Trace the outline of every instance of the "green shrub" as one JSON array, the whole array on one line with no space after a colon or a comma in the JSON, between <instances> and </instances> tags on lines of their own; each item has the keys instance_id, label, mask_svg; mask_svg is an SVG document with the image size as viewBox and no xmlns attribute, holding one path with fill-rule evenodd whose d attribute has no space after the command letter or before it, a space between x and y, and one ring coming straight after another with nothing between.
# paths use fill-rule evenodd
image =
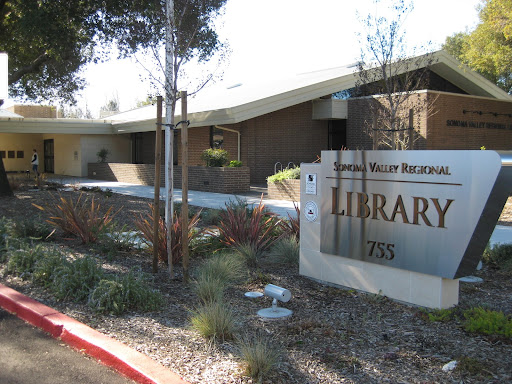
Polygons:
<instances>
[{"instance_id":1,"label":"green shrub","mask_svg":"<svg viewBox=\"0 0 512 384\"><path fill-rule=\"evenodd\" d=\"M123 285L119 282L115 280L101 279L90 295L88 301L88 305L97 312L104 313L110 313L116 315L122 314L125 310L125 304L123 294Z\"/></svg>"},{"instance_id":2,"label":"green shrub","mask_svg":"<svg viewBox=\"0 0 512 384\"><path fill-rule=\"evenodd\" d=\"M105 163L107 159L108 155L109 157L110 152L108 149L104 148L101 148L96 154L98 158L98 162Z\"/></svg>"},{"instance_id":3,"label":"green shrub","mask_svg":"<svg viewBox=\"0 0 512 384\"><path fill-rule=\"evenodd\" d=\"M27 243L21 243L19 248L15 249L9 249L7 253L7 262L6 273L15 274L25 278L29 277L33 273L36 262L44 256L45 251L42 244L35 245Z\"/></svg>"},{"instance_id":4,"label":"green shrub","mask_svg":"<svg viewBox=\"0 0 512 384\"><path fill-rule=\"evenodd\" d=\"M483 262L494 266L498 268L502 269L507 272L512 272L512 244L496 244L490 248L489 244L484 251L482 258Z\"/></svg>"},{"instance_id":5,"label":"green shrub","mask_svg":"<svg viewBox=\"0 0 512 384\"><path fill-rule=\"evenodd\" d=\"M217 209L203 209L201 216L201 222L205 225L207 226L212 225L216 225L219 223L221 210Z\"/></svg>"},{"instance_id":6,"label":"green shrub","mask_svg":"<svg viewBox=\"0 0 512 384\"><path fill-rule=\"evenodd\" d=\"M287 236L283 237L276 242L274 244L270 250L269 256L272 261L281 264L298 265L299 263L300 244L295 236Z\"/></svg>"},{"instance_id":7,"label":"green shrub","mask_svg":"<svg viewBox=\"0 0 512 384\"><path fill-rule=\"evenodd\" d=\"M201 236L199 236L191 240L190 249L193 250L194 255L200 255L206 257L217 253L222 250L226 249L225 244L221 242L220 238L216 234L207 232Z\"/></svg>"},{"instance_id":8,"label":"green shrub","mask_svg":"<svg viewBox=\"0 0 512 384\"><path fill-rule=\"evenodd\" d=\"M488 373L487 368L487 364L480 361L476 359L471 357L462 356L457 358L457 365L455 369L456 372L466 373L474 376L477 375L484 374Z\"/></svg>"},{"instance_id":9,"label":"green shrub","mask_svg":"<svg viewBox=\"0 0 512 384\"><path fill-rule=\"evenodd\" d=\"M242 162L238 160L232 160L231 162L230 160L228 167L242 167Z\"/></svg>"},{"instance_id":10,"label":"green shrub","mask_svg":"<svg viewBox=\"0 0 512 384\"><path fill-rule=\"evenodd\" d=\"M268 183L274 183L279 182L283 180L290 179L300 179L300 167L296 167L292 168L287 168L281 171L280 171L273 175L268 177L267 180Z\"/></svg>"},{"instance_id":11,"label":"green shrub","mask_svg":"<svg viewBox=\"0 0 512 384\"><path fill-rule=\"evenodd\" d=\"M11 220L6 218L7 217L1 217L0 220L0 252L5 249L8 237L9 237L10 229L12 226L12 222Z\"/></svg>"},{"instance_id":12,"label":"green shrub","mask_svg":"<svg viewBox=\"0 0 512 384\"><path fill-rule=\"evenodd\" d=\"M216 301L202 306L193 311L190 319L193 329L197 331L203 337L217 341L222 341L232 339L235 329L235 320L233 311L225 304L222 302Z\"/></svg>"},{"instance_id":13,"label":"green shrub","mask_svg":"<svg viewBox=\"0 0 512 384\"><path fill-rule=\"evenodd\" d=\"M50 286L53 282L53 279L57 271L62 268L69 263L66 257L58 248L52 248L48 249L44 256L36 261L32 275L33 281L37 283L46 287Z\"/></svg>"},{"instance_id":14,"label":"green shrub","mask_svg":"<svg viewBox=\"0 0 512 384\"><path fill-rule=\"evenodd\" d=\"M508 338L512 338L512 319L504 314L505 313L484 309L480 307L466 311L464 314L466 320L464 326L466 331L490 335L495 335L504 336Z\"/></svg>"},{"instance_id":15,"label":"green shrub","mask_svg":"<svg viewBox=\"0 0 512 384\"><path fill-rule=\"evenodd\" d=\"M119 280L123 287L123 295L126 307L129 310L153 311L159 309L163 303L163 298L160 292L151 288L151 283L152 277L149 275L141 272L131 271L128 273L123 275Z\"/></svg>"},{"instance_id":16,"label":"green shrub","mask_svg":"<svg viewBox=\"0 0 512 384\"><path fill-rule=\"evenodd\" d=\"M137 235L136 232L131 232L126 225L121 226L116 222L112 222L99 234L97 248L101 253L107 255L109 259L110 259L119 252L124 252L129 251L136 246Z\"/></svg>"},{"instance_id":17,"label":"green shrub","mask_svg":"<svg viewBox=\"0 0 512 384\"><path fill-rule=\"evenodd\" d=\"M201 155L201 159L205 162L207 167L224 167L228 163L228 159L229 155L227 151L222 149L214 149L210 148L203 151Z\"/></svg>"},{"instance_id":18,"label":"green shrub","mask_svg":"<svg viewBox=\"0 0 512 384\"><path fill-rule=\"evenodd\" d=\"M432 322L448 322L454 318L454 313L453 309L435 309L437 310L427 311L425 312L429 321Z\"/></svg>"},{"instance_id":19,"label":"green shrub","mask_svg":"<svg viewBox=\"0 0 512 384\"><path fill-rule=\"evenodd\" d=\"M48 240L51 234L53 233L53 229L46 223L45 223L40 219L27 219L14 221L10 229L10 236L18 238L32 238L37 239Z\"/></svg>"},{"instance_id":20,"label":"green shrub","mask_svg":"<svg viewBox=\"0 0 512 384\"><path fill-rule=\"evenodd\" d=\"M238 340L238 353L245 366L245 374L260 382L271 372L277 363L280 357L280 351L266 339L261 336L251 337L247 336Z\"/></svg>"},{"instance_id":21,"label":"green shrub","mask_svg":"<svg viewBox=\"0 0 512 384\"><path fill-rule=\"evenodd\" d=\"M163 298L159 292L150 288L148 275L138 272L131 271L120 277L119 276L102 279L92 291L89 296L88 301L88 305L94 310L98 312L119 315L129 310L149 311L159 309L163 302Z\"/></svg>"},{"instance_id":22,"label":"green shrub","mask_svg":"<svg viewBox=\"0 0 512 384\"><path fill-rule=\"evenodd\" d=\"M57 299L62 300L68 298L78 302L86 300L91 292L103 278L104 274L101 268L93 258L88 257L79 258L71 262L67 263L57 270L54 275L51 287Z\"/></svg>"}]
</instances>

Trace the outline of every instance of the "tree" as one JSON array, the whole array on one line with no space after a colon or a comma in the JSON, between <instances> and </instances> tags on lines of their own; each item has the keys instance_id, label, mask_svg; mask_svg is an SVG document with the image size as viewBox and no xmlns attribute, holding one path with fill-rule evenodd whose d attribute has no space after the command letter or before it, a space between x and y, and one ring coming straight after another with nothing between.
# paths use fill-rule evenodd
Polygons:
<instances>
[{"instance_id":1,"label":"tree","mask_svg":"<svg viewBox=\"0 0 512 384\"><path fill-rule=\"evenodd\" d=\"M100 118L113 114L120 111L120 102L118 94L116 93L104 105L100 107Z\"/></svg>"},{"instance_id":2,"label":"tree","mask_svg":"<svg viewBox=\"0 0 512 384\"><path fill-rule=\"evenodd\" d=\"M61 110L62 116L63 118L84 119L93 119L93 116L91 110L89 109L87 103L85 106L85 110L80 107L76 107L76 106L71 107L63 106Z\"/></svg>"},{"instance_id":3,"label":"tree","mask_svg":"<svg viewBox=\"0 0 512 384\"><path fill-rule=\"evenodd\" d=\"M479 12L480 22L472 32L461 32L447 38L442 48L507 92L512 94L512 0L486 0Z\"/></svg>"},{"instance_id":4,"label":"tree","mask_svg":"<svg viewBox=\"0 0 512 384\"><path fill-rule=\"evenodd\" d=\"M75 102L74 94L86 85L85 80L80 75L81 69L88 63L104 59L110 43L124 39L131 44L136 45L149 39L143 32L127 36L121 33L118 15L128 15L139 12L150 12L155 9L151 5L160 1L150 1L136 0L128 2L115 0L53 0L49 1L37 0L0 0L0 50L9 53L9 84L10 96L39 102L45 100L59 100L71 103Z\"/></svg>"},{"instance_id":5,"label":"tree","mask_svg":"<svg viewBox=\"0 0 512 384\"><path fill-rule=\"evenodd\" d=\"M368 134L374 139L374 149L384 146L394 150L412 148L410 140L413 136L408 133L413 128L410 123L411 115L416 116L428 109L427 102L416 92L425 88L429 75L429 67L434 63L434 56L430 53L414 57L415 50L408 51L405 42L406 35L402 27L407 16L413 9L412 3L407 4L402 0L393 0L389 8L392 19L376 14L369 14L363 21L366 35L361 39L361 60L358 65L358 78L355 89L351 91L351 96L371 96L366 99L367 107L371 113L372 119L366 122ZM381 0L375 0L377 5ZM417 124L420 119L415 118Z\"/></svg>"},{"instance_id":6,"label":"tree","mask_svg":"<svg viewBox=\"0 0 512 384\"><path fill-rule=\"evenodd\" d=\"M167 168L166 173L166 225L168 229L169 268L170 276L173 277L171 247L171 222L173 218L173 134L171 130L175 125L174 119L176 103L178 96L178 84L180 69L188 62L194 59L199 62L209 60L215 52L222 47L213 28L212 22L228 0L204 0L200 1L188 0L166 0L165 51L165 80L164 84L166 109L166 121L165 140L166 150L165 155ZM188 271L184 271L184 280L188 280Z\"/></svg>"},{"instance_id":7,"label":"tree","mask_svg":"<svg viewBox=\"0 0 512 384\"><path fill-rule=\"evenodd\" d=\"M139 50L154 58L157 67L161 69L160 73L148 72L153 82L165 94L165 138L166 188L167 192L166 205L166 227L170 228L173 215L173 164L174 136L176 103L179 97L180 84L186 76L185 66L189 63L199 64L209 61L214 55L219 53L220 61L226 51L226 45L222 44L215 31L213 22L222 10L227 0L150 0L145 8L139 11L125 14L117 14L109 11L109 24L116 27L115 36L124 37L117 40L118 46L122 55L126 56L135 54ZM207 72L205 77L195 83L191 94L197 92L213 77L212 73ZM132 40L132 36L146 35L147 39ZM169 262L170 275L173 275L172 262ZM171 235L168 230L168 241L170 245ZM169 251L173 246L168 246ZM173 259L171 254L168 259Z\"/></svg>"}]
</instances>

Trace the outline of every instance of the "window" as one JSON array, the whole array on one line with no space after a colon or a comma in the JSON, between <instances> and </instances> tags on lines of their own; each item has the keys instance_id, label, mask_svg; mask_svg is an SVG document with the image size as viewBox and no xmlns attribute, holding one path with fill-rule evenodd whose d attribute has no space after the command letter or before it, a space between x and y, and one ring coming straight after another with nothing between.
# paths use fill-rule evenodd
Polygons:
<instances>
[{"instance_id":1,"label":"window","mask_svg":"<svg viewBox=\"0 0 512 384\"><path fill-rule=\"evenodd\" d=\"M8 151L8 158L15 158L15 151Z\"/></svg>"},{"instance_id":2,"label":"window","mask_svg":"<svg viewBox=\"0 0 512 384\"><path fill-rule=\"evenodd\" d=\"M24 151L17 151L16 156L17 158L22 159L24 158Z\"/></svg>"},{"instance_id":3,"label":"window","mask_svg":"<svg viewBox=\"0 0 512 384\"><path fill-rule=\"evenodd\" d=\"M0 158L6 158L6 151L0 151Z\"/></svg>"},{"instance_id":4,"label":"window","mask_svg":"<svg viewBox=\"0 0 512 384\"><path fill-rule=\"evenodd\" d=\"M211 126L210 129L210 148L215 149L219 149L223 148L223 130L220 129L213 126Z\"/></svg>"}]
</instances>

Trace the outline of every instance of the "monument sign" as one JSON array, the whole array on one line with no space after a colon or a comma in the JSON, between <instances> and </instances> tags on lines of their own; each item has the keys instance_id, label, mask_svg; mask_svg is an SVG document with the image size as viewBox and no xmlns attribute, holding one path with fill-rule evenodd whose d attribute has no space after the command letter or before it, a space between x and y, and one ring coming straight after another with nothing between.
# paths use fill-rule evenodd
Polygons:
<instances>
[{"instance_id":1,"label":"monument sign","mask_svg":"<svg viewBox=\"0 0 512 384\"><path fill-rule=\"evenodd\" d=\"M320 169L306 167L304 174L317 173L317 198L303 194L301 200L305 217L310 223L314 217L318 226L318 253L307 255L309 245L302 243L303 235L301 231L301 273L308 275L307 263L327 262L331 270L339 269L344 276L339 279L331 272L329 281L344 285L360 278L370 271L369 278L380 280L371 284L385 294L388 276L396 276L396 270L407 271L407 278L431 276L434 282L451 285L446 279L452 280L471 274L477 265L512 188L512 152L476 151L323 151ZM320 205L318 220L311 212L315 203ZM353 287L363 289L367 283L358 281ZM305 223L305 231L312 227L309 223ZM357 266L357 276L351 276ZM382 267L370 268L369 264ZM341 261L343 268L336 266ZM390 279L389 284L397 284ZM453 296L449 301L453 304Z\"/></svg>"}]
</instances>

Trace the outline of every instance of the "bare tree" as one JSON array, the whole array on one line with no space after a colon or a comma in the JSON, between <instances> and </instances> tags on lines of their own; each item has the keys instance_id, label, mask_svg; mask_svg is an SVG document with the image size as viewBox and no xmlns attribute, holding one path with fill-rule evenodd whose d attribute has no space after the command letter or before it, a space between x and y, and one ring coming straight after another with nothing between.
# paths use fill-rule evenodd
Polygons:
<instances>
[{"instance_id":1,"label":"bare tree","mask_svg":"<svg viewBox=\"0 0 512 384\"><path fill-rule=\"evenodd\" d=\"M408 50L405 43L406 34L403 28L404 21L413 9L412 3L406 3L402 0L391 0L388 10L392 18L376 14L370 14L362 21L365 28L365 35L361 42L361 60L358 65L358 79L355 90L352 96L366 96L367 107L370 112L371 117L366 124L367 133L374 139L374 149L385 147L395 150L412 148L413 141L417 138L417 132L412 131L419 126L419 116L423 113L430 113L429 99L421 96L418 92L427 86L431 67L435 60L435 55L431 53L415 56L415 52L420 49ZM381 9L382 0L375 0L376 9Z\"/></svg>"}]
</instances>

